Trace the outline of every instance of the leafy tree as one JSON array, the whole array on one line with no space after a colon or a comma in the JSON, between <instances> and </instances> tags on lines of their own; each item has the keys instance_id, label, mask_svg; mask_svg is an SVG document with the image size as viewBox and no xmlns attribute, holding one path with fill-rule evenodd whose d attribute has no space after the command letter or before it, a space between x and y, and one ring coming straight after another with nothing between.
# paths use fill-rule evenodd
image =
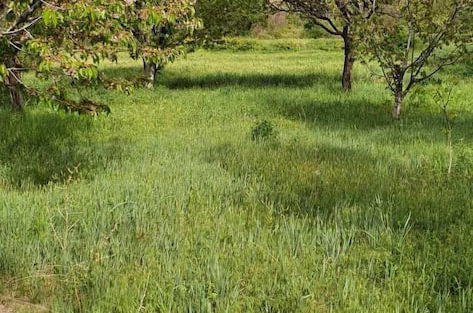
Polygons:
<instances>
[{"instance_id":1,"label":"leafy tree","mask_svg":"<svg viewBox=\"0 0 473 313\"><path fill-rule=\"evenodd\" d=\"M399 118L401 114L401 107L406 96L416 84L426 81L440 71L444 67L457 62L466 54L472 38L471 25L473 6L473 0L379 0L377 11L370 23L362 26L364 30L360 46L361 50L379 63L383 74L394 97L394 102L392 114L394 118Z\"/></svg>"},{"instance_id":2,"label":"leafy tree","mask_svg":"<svg viewBox=\"0 0 473 313\"><path fill-rule=\"evenodd\" d=\"M211 40L219 39L225 36L236 36L248 34L254 24L264 21L267 16L266 11L265 0L197 0L197 16L202 19L204 26L203 30L200 32L202 36L209 38Z\"/></svg>"},{"instance_id":3,"label":"leafy tree","mask_svg":"<svg viewBox=\"0 0 473 313\"><path fill-rule=\"evenodd\" d=\"M128 47L133 58L143 58L145 76L147 80L147 86L152 87L154 83L156 76L163 67L168 63L172 62L180 55L186 52L192 39L195 30L199 28L201 24L199 19L195 17L195 0L128 0L129 4L126 9L126 13L122 22L125 27L131 31L135 38L135 41L130 41Z\"/></svg>"},{"instance_id":4,"label":"leafy tree","mask_svg":"<svg viewBox=\"0 0 473 313\"><path fill-rule=\"evenodd\" d=\"M355 48L358 35L354 26L361 21L367 22L373 16L376 6L376 0L268 0L270 6L279 11L283 11L298 14L303 17L309 19L311 23L319 27L329 34L341 37L344 42L344 65L342 79L342 87L344 91L349 91L352 87L352 71L355 60Z\"/></svg>"},{"instance_id":5,"label":"leafy tree","mask_svg":"<svg viewBox=\"0 0 473 313\"><path fill-rule=\"evenodd\" d=\"M122 1L108 0L0 0L0 85L8 88L14 109L23 109L25 95L56 102L70 110L76 110L80 104L90 106L90 101L75 102L68 98L64 91L65 84L78 86L104 84L108 86L122 86L119 82L108 79L99 70L98 65L102 59L117 60L117 51L126 46L134 57L142 57L148 69L148 74L154 77L157 68L171 61L184 51L185 40L198 24L194 16L194 0L128 0ZM31 71L51 84L46 93L24 83L21 75L27 71Z\"/></svg>"},{"instance_id":6,"label":"leafy tree","mask_svg":"<svg viewBox=\"0 0 473 313\"><path fill-rule=\"evenodd\" d=\"M49 90L49 96L58 100L63 96L62 89L56 84L66 81L70 83L95 83L100 78L97 65L100 60L106 58L114 59L118 47L129 40L116 18L117 14L124 12L124 6L117 1L109 0L47 0L1 0L0 5L0 84L7 88L10 94L14 109L21 110L24 105L24 91L33 96L47 96L32 86L28 86L22 79L22 74L26 71L33 71L38 76L49 79L53 85Z\"/></svg>"}]
</instances>

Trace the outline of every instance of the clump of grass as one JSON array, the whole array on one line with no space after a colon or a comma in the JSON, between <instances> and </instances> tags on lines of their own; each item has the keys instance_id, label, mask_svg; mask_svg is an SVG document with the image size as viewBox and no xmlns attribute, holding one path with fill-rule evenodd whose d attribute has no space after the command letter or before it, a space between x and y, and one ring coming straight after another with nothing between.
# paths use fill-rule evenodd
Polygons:
<instances>
[{"instance_id":1,"label":"clump of grass","mask_svg":"<svg viewBox=\"0 0 473 313\"><path fill-rule=\"evenodd\" d=\"M254 141L265 141L276 138L277 134L277 132L272 122L265 120L259 122L255 125L251 131L251 139Z\"/></svg>"}]
</instances>

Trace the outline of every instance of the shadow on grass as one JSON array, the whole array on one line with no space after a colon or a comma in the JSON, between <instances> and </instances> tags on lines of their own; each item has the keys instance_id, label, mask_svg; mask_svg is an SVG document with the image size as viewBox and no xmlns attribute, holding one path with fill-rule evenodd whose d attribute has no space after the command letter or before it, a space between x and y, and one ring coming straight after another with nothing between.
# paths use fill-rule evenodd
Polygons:
<instances>
[{"instance_id":1,"label":"shadow on grass","mask_svg":"<svg viewBox=\"0 0 473 313\"><path fill-rule=\"evenodd\" d=\"M200 76L180 76L171 74L161 78L159 82L171 89L204 88L216 88L232 86L240 86L248 88L281 87L310 87L316 85L324 85L330 89L338 88L338 77L334 75L316 73L312 74L265 74L251 73L247 74L227 73L208 74Z\"/></svg>"},{"instance_id":2,"label":"shadow on grass","mask_svg":"<svg viewBox=\"0 0 473 313\"><path fill-rule=\"evenodd\" d=\"M10 97L7 90L1 84L0 87L0 109L6 108L5 109L11 108L11 102Z\"/></svg>"},{"instance_id":3,"label":"shadow on grass","mask_svg":"<svg viewBox=\"0 0 473 313\"><path fill-rule=\"evenodd\" d=\"M342 100L326 101L306 99L295 101L291 98L279 97L281 98L268 98L263 100L265 105L275 111L279 114L291 120L297 120L305 122L310 125L325 126L336 129L336 128L365 129L389 126L393 124L386 106L381 103L376 103L369 100L351 99L347 96L346 100Z\"/></svg>"},{"instance_id":4,"label":"shadow on grass","mask_svg":"<svg viewBox=\"0 0 473 313\"><path fill-rule=\"evenodd\" d=\"M321 143L310 146L293 141L286 144L274 143L263 144L251 143L238 147L229 143L220 145L203 152L206 162L216 164L241 181L249 182L253 185L245 187L235 204L241 207L251 207L259 203L264 203L272 206L276 212L306 216L323 216L330 218L336 210L350 207L367 208L378 202L384 203L383 211L390 206L393 210L393 220L400 227L413 212L412 222L420 229L429 230L457 222L459 217L467 211L470 206L471 191L467 182L473 175L465 175L461 168L455 169L451 180L447 180L443 166L435 159L427 160L422 164L408 164L387 155L374 155L369 150L362 147L356 148L347 148ZM258 191L248 197L248 190Z\"/></svg>"},{"instance_id":5,"label":"shadow on grass","mask_svg":"<svg viewBox=\"0 0 473 313\"><path fill-rule=\"evenodd\" d=\"M209 89L225 87L238 86L249 88L278 87L310 87L316 85L323 85L330 89L339 89L339 76L322 73L306 74L274 74L255 73L241 74L228 72L226 73L213 73L201 75L188 75L192 73L181 73L171 69L166 69L158 78L157 84L163 85L170 89L181 89L202 88ZM117 67L109 68L104 71L107 76L131 79L141 78L143 73L141 67L137 66L131 66L127 67Z\"/></svg>"},{"instance_id":6,"label":"shadow on grass","mask_svg":"<svg viewBox=\"0 0 473 313\"><path fill-rule=\"evenodd\" d=\"M471 248L472 236L463 229L470 227L473 173L456 169L449 180L434 159L419 166L405 164L387 156L378 156L363 148L347 148L326 144L305 145L294 142L283 145L276 142L271 144L255 144L233 145L229 143L216 146L205 152L205 161L217 165L232 175L239 184L241 189L231 195L236 207L266 211L269 207L275 217L298 216L315 220L322 218L326 224L336 220L340 227L353 228L361 232L375 230L389 236L402 231L409 224L408 243L402 245L416 253L404 255L407 259L395 257L398 253L389 241L382 242L383 248L391 254L393 261L402 266L407 261L416 268L415 275L427 272L436 276L434 291L440 293L446 290L453 295L461 294L462 290L470 288L473 271L471 264L465 264L465 256L471 256L473 252ZM354 239L360 244L363 240L361 236ZM466 166L471 169L472 161Z\"/></svg>"},{"instance_id":7,"label":"shadow on grass","mask_svg":"<svg viewBox=\"0 0 473 313\"><path fill-rule=\"evenodd\" d=\"M358 96L355 90L352 95L337 97L332 101L311 99L310 96L296 99L290 96L284 97L270 97L262 98L261 102L273 112L290 120L303 122L310 128L317 130L321 128L338 132L344 132L348 135L368 136L377 143L395 145L417 142L445 142L445 132L444 117L439 108L438 112L415 107L411 107L409 103L405 104L403 115L400 120L393 120L391 116L391 104L389 94L377 101ZM457 112L457 116L453 122L453 141L457 142L473 143L473 114L469 112Z\"/></svg>"},{"instance_id":8,"label":"shadow on grass","mask_svg":"<svg viewBox=\"0 0 473 313\"><path fill-rule=\"evenodd\" d=\"M394 121L391 117L391 97L387 91L384 97L377 99L369 94L359 94L356 87L351 94L342 93L339 84L339 77L336 73L332 74L324 73L302 74L275 74L253 73L244 74L232 73L220 73L200 75L176 72L173 68L165 70L157 82L171 89L181 89L200 88L207 89L237 86L250 90L254 88L277 87L316 87L324 91L324 100L308 97L294 99L293 93L288 93L286 97L279 92L278 97L268 96L259 100L273 112L289 119L303 121L310 127L318 128L323 127L337 131L353 131L370 132L374 130L387 130L370 138L380 143L388 141L392 144L408 143L413 141L438 142L445 140L444 132L443 117L440 112L436 113L410 107L407 101L405 105L401 121ZM473 143L473 114L463 111L455 121L453 133L454 139ZM106 69L107 75L131 78L139 78L143 71L139 65L128 67L117 67ZM336 95L332 101L326 101L326 95Z\"/></svg>"},{"instance_id":9,"label":"shadow on grass","mask_svg":"<svg viewBox=\"0 0 473 313\"><path fill-rule=\"evenodd\" d=\"M295 143L284 145L277 143L252 143L250 146L240 149L230 144L224 144L213 148L205 153L207 162L215 163L233 175L241 179L251 177L256 179L259 191L257 196L260 201L274 206L278 212L286 212L291 214L314 215L330 215L332 210L339 204L350 205L371 200L374 196L367 193L377 194L373 185L364 190L364 178L375 175L372 164L376 163L375 159L365 152L359 150L345 149L324 145L309 147ZM246 206L245 201L237 204Z\"/></svg>"},{"instance_id":10,"label":"shadow on grass","mask_svg":"<svg viewBox=\"0 0 473 313\"><path fill-rule=\"evenodd\" d=\"M88 143L85 134L93 130L93 121L89 118L57 113L36 112L14 113L7 110L0 110L0 186L16 188L24 188L45 185L51 182L64 182L68 180L81 178L84 174L101 166L105 166L104 161L108 158L120 156L120 152L115 148L110 151L98 147L97 143Z\"/></svg>"},{"instance_id":11,"label":"shadow on grass","mask_svg":"<svg viewBox=\"0 0 473 313\"><path fill-rule=\"evenodd\" d=\"M323 91L322 100L310 96L294 98L293 92L282 96L280 92L276 98L270 94L258 100L271 111L286 118L305 122L310 127L318 128L323 127L337 131L369 131L386 129L386 131L372 137L375 141L382 142L387 140L392 144L408 143L413 141L438 142L445 140L443 125L443 118L440 112L436 113L410 107L407 100L401 121L394 121L391 117L391 104L392 100L389 92L384 93L384 97L378 99L370 94L360 94L356 87L351 94L342 93L339 84L339 78L337 74L318 73L310 74L274 74L252 73L245 74L231 73L220 73L200 75L190 75L178 72L171 68L165 70L157 82L171 89L185 89L198 88L209 89L236 86L244 88L250 91L254 88L277 87L300 87L313 87ZM473 115L464 111L455 121L453 134L456 139L468 142L473 142L473 128L469 126L473 123ZM108 75L130 78L137 78L142 74L140 66L132 67L116 67L107 69ZM335 95L334 99L330 101L326 99L328 95Z\"/></svg>"}]
</instances>

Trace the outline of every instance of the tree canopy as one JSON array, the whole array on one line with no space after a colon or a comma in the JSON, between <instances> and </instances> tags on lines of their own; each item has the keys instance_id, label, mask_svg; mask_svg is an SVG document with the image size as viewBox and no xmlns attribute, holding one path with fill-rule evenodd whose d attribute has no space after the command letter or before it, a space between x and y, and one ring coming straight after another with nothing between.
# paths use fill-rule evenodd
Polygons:
<instances>
[{"instance_id":1,"label":"tree canopy","mask_svg":"<svg viewBox=\"0 0 473 313\"><path fill-rule=\"evenodd\" d=\"M395 99L393 115L399 117L403 100L413 86L430 78L444 67L457 61L468 53L468 48L473 39L471 23L473 0L268 0L128 0L124 1L106 0L1 0L0 5L0 85L8 89L14 108L22 109L25 95L52 100L67 105L71 103L61 85L93 85L122 86L119 82L106 78L99 70L99 63L105 59L116 61L118 52L125 49L134 58L143 60L147 85L151 87L158 72L167 64L186 52L195 44L195 31L200 30L200 37L217 38L227 35L238 35L248 31L253 24L265 18L268 5L277 10L299 14L330 34L342 38L344 42L344 65L342 79L343 90L350 90L352 86L352 72L357 50L364 59L377 61ZM50 87L47 92L42 92L33 86L27 85L22 78L25 71L30 71L40 78L45 78ZM201 29L203 21L205 28Z\"/></svg>"},{"instance_id":2,"label":"tree canopy","mask_svg":"<svg viewBox=\"0 0 473 313\"><path fill-rule=\"evenodd\" d=\"M224 36L232 36L247 35L253 25L259 22L263 22L267 15L265 10L266 6L265 0L197 0L196 7L198 17L202 19L204 27L200 33L211 40L218 39Z\"/></svg>"},{"instance_id":3,"label":"tree canopy","mask_svg":"<svg viewBox=\"0 0 473 313\"><path fill-rule=\"evenodd\" d=\"M52 85L48 92L41 95L66 102L65 96L57 83L91 84L104 83L116 85L105 79L98 69L99 62L104 59L116 60L119 49L127 48L134 57L141 57L148 62L163 64L173 60L183 49L187 36L198 24L194 18L194 0L145 1L131 0L124 1L104 0L54 0L48 1L36 0L4 1L0 3L0 81L9 90L15 109L23 108L23 95L25 91L30 95L38 96L39 91L31 86L27 86L22 79L22 72L32 71L38 76L48 78Z\"/></svg>"},{"instance_id":4,"label":"tree canopy","mask_svg":"<svg viewBox=\"0 0 473 313\"><path fill-rule=\"evenodd\" d=\"M24 71L34 71L37 75L45 77L52 77L56 81L60 81L59 77L65 77L77 81L92 81L98 79L97 63L104 58L114 59L118 46L129 39L116 18L117 14L124 9L123 5L111 0L73 1L56 0L47 2L39 0L27 0L13 1L9 0L1 2L0 9L0 79L9 90L15 107L20 110L23 105L22 90L26 90L31 94L37 92L33 87L25 85L21 77Z\"/></svg>"},{"instance_id":5,"label":"tree canopy","mask_svg":"<svg viewBox=\"0 0 473 313\"><path fill-rule=\"evenodd\" d=\"M130 30L133 35L135 40L129 41L128 46L130 53L133 58L142 58L144 62L145 74L148 81L148 86L152 87L155 77L161 68L166 64L172 62L180 55L185 53L191 43L193 34L201 25L200 20L195 17L195 0L141 0L127 6L122 22L126 29Z\"/></svg>"},{"instance_id":6,"label":"tree canopy","mask_svg":"<svg viewBox=\"0 0 473 313\"><path fill-rule=\"evenodd\" d=\"M297 14L311 21L312 24L319 27L331 35L338 36L342 38L344 42L344 65L342 77L342 90L349 91L352 87L352 71L355 60L356 41L358 37L353 24L363 21L367 22L374 13L376 6L376 0L284 0L268 0L270 6L277 10Z\"/></svg>"},{"instance_id":7,"label":"tree canopy","mask_svg":"<svg viewBox=\"0 0 473 313\"><path fill-rule=\"evenodd\" d=\"M458 62L463 56L467 55L473 39L470 22L473 8L473 0L450 0L436 1L414 0L404 1L382 0L378 2L376 12L369 22L358 25L363 31L361 33L360 48L369 59L377 61L390 89L395 97L393 109L393 117L398 118L401 113L401 106L405 97L415 85L429 79L446 66Z\"/></svg>"}]
</instances>

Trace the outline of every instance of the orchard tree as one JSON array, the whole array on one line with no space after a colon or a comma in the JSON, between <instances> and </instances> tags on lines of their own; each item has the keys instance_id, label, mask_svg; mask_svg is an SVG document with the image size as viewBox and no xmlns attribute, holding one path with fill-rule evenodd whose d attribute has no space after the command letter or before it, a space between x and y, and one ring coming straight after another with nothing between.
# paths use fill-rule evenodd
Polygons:
<instances>
[{"instance_id":1,"label":"orchard tree","mask_svg":"<svg viewBox=\"0 0 473 313\"><path fill-rule=\"evenodd\" d=\"M297 14L304 18L306 18L313 24L319 27L329 34L335 36L342 37L344 44L344 64L342 78L342 87L344 91L349 91L352 87L352 72L355 61L355 51L358 35L355 25L361 21L368 23L375 12L377 0L267 0L270 6L277 10Z\"/></svg>"},{"instance_id":2,"label":"orchard tree","mask_svg":"<svg viewBox=\"0 0 473 313\"><path fill-rule=\"evenodd\" d=\"M364 30L360 46L361 50L379 63L384 77L394 97L392 114L394 118L400 118L402 105L406 96L416 84L426 81L445 67L457 62L468 53L472 38L471 24L473 4L473 0L378 0L379 8L371 23L362 26Z\"/></svg>"},{"instance_id":3,"label":"orchard tree","mask_svg":"<svg viewBox=\"0 0 473 313\"><path fill-rule=\"evenodd\" d=\"M122 22L125 28L130 30L136 40L128 42L128 46L130 53L133 58L142 58L143 62L146 81L148 87L153 87L156 76L166 64L173 62L177 57L185 53L191 45L194 33L200 26L200 20L195 17L195 0L127 0L126 14L123 17Z\"/></svg>"},{"instance_id":4,"label":"orchard tree","mask_svg":"<svg viewBox=\"0 0 473 313\"><path fill-rule=\"evenodd\" d=\"M127 0L121 1L106 0L0 0L0 87L4 86L9 91L14 109L23 110L25 95L58 103L67 109L75 110L80 103L89 105L90 101L73 102L65 92L67 84L80 87L100 84L119 88L122 84L107 78L99 70L98 64L104 59L117 60L117 51L126 46L134 56L141 57L149 64L162 65L172 60L183 51L186 38L195 27L193 0L177 0L145 1ZM25 71L31 71L37 76L46 80L50 85L46 92L25 83L22 77Z\"/></svg>"},{"instance_id":5,"label":"orchard tree","mask_svg":"<svg viewBox=\"0 0 473 313\"><path fill-rule=\"evenodd\" d=\"M117 18L123 14L125 7L118 1L108 0L1 0L0 5L0 87L4 85L10 94L13 108L17 110L23 110L25 95L54 98L58 100L65 101L63 89L58 87L59 83L65 82L78 84L87 83L95 83L100 79L97 65L101 59L108 58L114 59L118 47L131 40L128 33L124 31ZM23 80L21 75L26 71L33 71L37 76L48 79L51 85L49 92L41 92L32 86L28 86Z\"/></svg>"}]
</instances>

